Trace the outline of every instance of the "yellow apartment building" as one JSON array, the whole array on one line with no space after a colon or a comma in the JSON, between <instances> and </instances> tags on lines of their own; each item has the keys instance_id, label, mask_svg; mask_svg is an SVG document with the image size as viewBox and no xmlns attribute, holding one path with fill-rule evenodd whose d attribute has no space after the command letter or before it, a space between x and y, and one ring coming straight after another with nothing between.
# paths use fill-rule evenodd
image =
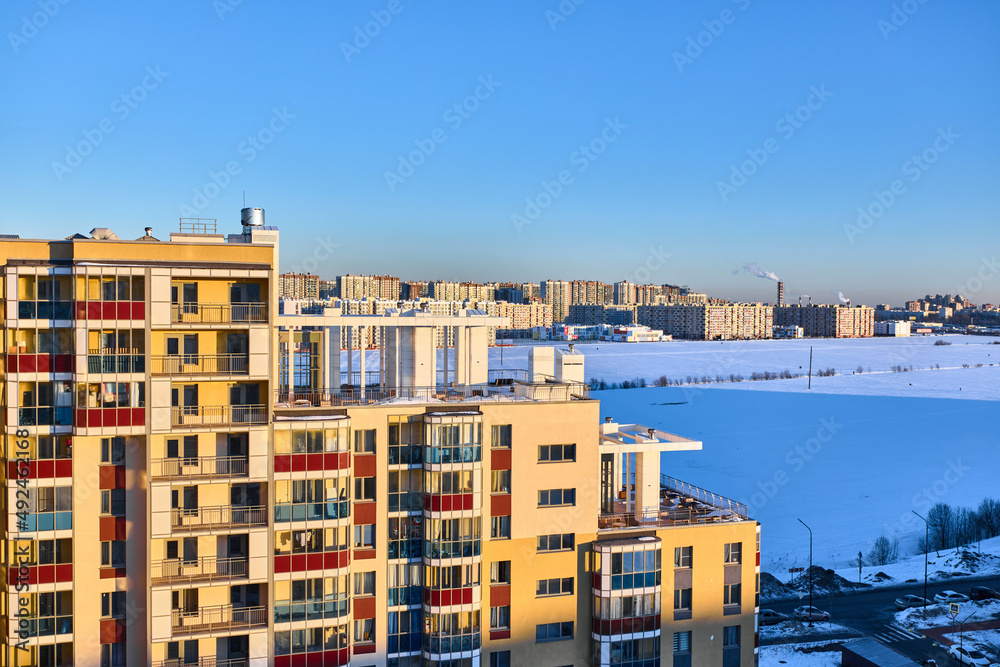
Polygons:
<instances>
[{"instance_id":1,"label":"yellow apartment building","mask_svg":"<svg viewBox=\"0 0 1000 667\"><path fill-rule=\"evenodd\" d=\"M218 235L213 221L186 221L165 243L147 235L128 242L105 230L57 242L0 238L4 324L4 508L1 612L6 620L0 666L310 667L327 665L468 667L522 665L745 666L756 664L760 529L743 506L672 477L669 452L701 449L701 443L637 424L614 422L588 394L580 351L539 348L520 372L487 368L488 331L504 319L470 309L444 315L417 308L360 316L329 307L301 315L279 313L278 234L258 209L246 209L242 234ZM380 327L378 355L350 349L355 328ZM444 330L455 346L442 352L435 345Z\"/></svg>"}]
</instances>

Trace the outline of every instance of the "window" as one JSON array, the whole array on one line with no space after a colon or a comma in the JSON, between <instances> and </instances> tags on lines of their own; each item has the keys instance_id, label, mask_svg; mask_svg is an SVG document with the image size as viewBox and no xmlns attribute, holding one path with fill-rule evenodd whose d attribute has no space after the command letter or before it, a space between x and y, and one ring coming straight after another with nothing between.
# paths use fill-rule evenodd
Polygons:
<instances>
[{"instance_id":1,"label":"window","mask_svg":"<svg viewBox=\"0 0 1000 667\"><path fill-rule=\"evenodd\" d=\"M510 527L511 518L508 514L503 516L499 516L491 517L491 539L510 539L511 536Z\"/></svg>"},{"instance_id":2,"label":"window","mask_svg":"<svg viewBox=\"0 0 1000 667\"><path fill-rule=\"evenodd\" d=\"M376 445L376 432L373 428L369 430L363 430L355 431L355 445L354 449L355 453L374 454Z\"/></svg>"},{"instance_id":3,"label":"window","mask_svg":"<svg viewBox=\"0 0 1000 667\"><path fill-rule=\"evenodd\" d=\"M491 585L509 585L511 581L510 575L511 573L511 562L507 560L505 561L496 561L491 563L490 570L490 581Z\"/></svg>"},{"instance_id":4,"label":"window","mask_svg":"<svg viewBox=\"0 0 1000 667\"><path fill-rule=\"evenodd\" d=\"M107 592L102 594L102 618L120 617L125 615L125 592Z\"/></svg>"},{"instance_id":5,"label":"window","mask_svg":"<svg viewBox=\"0 0 1000 667\"><path fill-rule=\"evenodd\" d=\"M541 552L546 551L557 551L570 550L574 549L575 536L571 533L565 534L558 534L537 536L537 551Z\"/></svg>"},{"instance_id":6,"label":"window","mask_svg":"<svg viewBox=\"0 0 1000 667\"><path fill-rule=\"evenodd\" d=\"M354 620L354 644L372 643L375 641L374 632L375 619Z\"/></svg>"},{"instance_id":7,"label":"window","mask_svg":"<svg viewBox=\"0 0 1000 667\"><path fill-rule=\"evenodd\" d=\"M111 490L101 490L101 515L123 516L125 513L125 489L113 489Z\"/></svg>"},{"instance_id":8,"label":"window","mask_svg":"<svg viewBox=\"0 0 1000 667\"><path fill-rule=\"evenodd\" d=\"M723 628L723 648L734 647L740 647L740 632L741 628L738 624L731 626L727 626Z\"/></svg>"},{"instance_id":9,"label":"window","mask_svg":"<svg viewBox=\"0 0 1000 667\"><path fill-rule=\"evenodd\" d=\"M354 595L359 596L370 596L375 594L375 571L354 573Z\"/></svg>"},{"instance_id":10,"label":"window","mask_svg":"<svg viewBox=\"0 0 1000 667\"><path fill-rule=\"evenodd\" d=\"M125 567L125 540L116 540L114 541L107 541L101 542L101 563L102 567Z\"/></svg>"},{"instance_id":11,"label":"window","mask_svg":"<svg viewBox=\"0 0 1000 667\"><path fill-rule=\"evenodd\" d=\"M507 494L511 493L511 470L495 470L491 472L491 493L498 493Z\"/></svg>"},{"instance_id":12,"label":"window","mask_svg":"<svg viewBox=\"0 0 1000 667\"><path fill-rule=\"evenodd\" d=\"M375 477L357 477L355 480L355 490L354 499L357 501L375 501L376 486Z\"/></svg>"},{"instance_id":13,"label":"window","mask_svg":"<svg viewBox=\"0 0 1000 667\"><path fill-rule=\"evenodd\" d=\"M101 651L100 667L126 667L125 654L125 642L120 642L111 644L101 644Z\"/></svg>"},{"instance_id":14,"label":"window","mask_svg":"<svg viewBox=\"0 0 1000 667\"><path fill-rule=\"evenodd\" d=\"M66 435L46 436L39 435L37 439L37 449L35 458L40 459L67 459L71 458L71 436Z\"/></svg>"},{"instance_id":15,"label":"window","mask_svg":"<svg viewBox=\"0 0 1000 667\"><path fill-rule=\"evenodd\" d=\"M571 576L567 578L559 578L538 580L536 587L536 597L567 595L572 595L574 588L574 580Z\"/></svg>"},{"instance_id":16,"label":"window","mask_svg":"<svg viewBox=\"0 0 1000 667\"><path fill-rule=\"evenodd\" d=\"M575 444L560 444L558 445L543 445L538 447L538 462L568 462L576 460L575 448Z\"/></svg>"},{"instance_id":17,"label":"window","mask_svg":"<svg viewBox=\"0 0 1000 667\"><path fill-rule=\"evenodd\" d=\"M674 594L674 610L690 610L692 602L692 588L686 588L684 589L675 589Z\"/></svg>"},{"instance_id":18,"label":"window","mask_svg":"<svg viewBox=\"0 0 1000 667\"><path fill-rule=\"evenodd\" d=\"M495 651L490 653L490 658L489 667L511 667L511 652L509 651Z\"/></svg>"},{"instance_id":19,"label":"window","mask_svg":"<svg viewBox=\"0 0 1000 667\"><path fill-rule=\"evenodd\" d=\"M724 586L724 605L741 605L741 584L736 584L728 584Z\"/></svg>"},{"instance_id":20,"label":"window","mask_svg":"<svg viewBox=\"0 0 1000 667\"><path fill-rule=\"evenodd\" d=\"M575 505L575 487L568 489L561 489L543 490L539 491L538 507L564 506L571 506Z\"/></svg>"},{"instance_id":21,"label":"window","mask_svg":"<svg viewBox=\"0 0 1000 667\"><path fill-rule=\"evenodd\" d=\"M568 622L541 624L536 625L536 643L553 641L568 640L573 638L573 634L574 622Z\"/></svg>"},{"instance_id":22,"label":"window","mask_svg":"<svg viewBox=\"0 0 1000 667\"><path fill-rule=\"evenodd\" d=\"M354 548L374 548L375 524L364 524L354 526Z\"/></svg>"},{"instance_id":23,"label":"window","mask_svg":"<svg viewBox=\"0 0 1000 667\"><path fill-rule=\"evenodd\" d=\"M739 543L729 543L724 545L725 548L724 553L724 563L729 564L740 564L742 561L741 557L742 549L742 543L738 542Z\"/></svg>"},{"instance_id":24,"label":"window","mask_svg":"<svg viewBox=\"0 0 1000 667\"><path fill-rule=\"evenodd\" d=\"M494 425L492 428L492 447L497 448L511 448L511 443L512 425Z\"/></svg>"},{"instance_id":25,"label":"window","mask_svg":"<svg viewBox=\"0 0 1000 667\"><path fill-rule=\"evenodd\" d=\"M490 630L506 629L510 629L510 605L504 606L496 606L490 608Z\"/></svg>"},{"instance_id":26,"label":"window","mask_svg":"<svg viewBox=\"0 0 1000 667\"><path fill-rule=\"evenodd\" d=\"M675 547L674 568L692 568L692 560L693 546L687 546L685 547Z\"/></svg>"},{"instance_id":27,"label":"window","mask_svg":"<svg viewBox=\"0 0 1000 667\"><path fill-rule=\"evenodd\" d=\"M673 663L674 667L691 667L692 662L691 649L691 631L685 631L683 632L677 632L673 634Z\"/></svg>"}]
</instances>

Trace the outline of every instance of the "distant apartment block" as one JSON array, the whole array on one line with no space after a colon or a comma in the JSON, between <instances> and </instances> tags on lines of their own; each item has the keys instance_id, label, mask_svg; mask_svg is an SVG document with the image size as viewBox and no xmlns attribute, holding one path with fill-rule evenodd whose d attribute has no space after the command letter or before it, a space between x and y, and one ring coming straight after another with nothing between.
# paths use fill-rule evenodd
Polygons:
<instances>
[{"instance_id":1,"label":"distant apartment block","mask_svg":"<svg viewBox=\"0 0 1000 667\"><path fill-rule=\"evenodd\" d=\"M801 326L808 337L826 337L847 338L870 337L874 336L874 326L875 312L873 308L866 306L849 306L837 304L838 305L811 305L807 306L789 305L774 308L774 323L783 326Z\"/></svg>"},{"instance_id":2,"label":"distant apartment block","mask_svg":"<svg viewBox=\"0 0 1000 667\"><path fill-rule=\"evenodd\" d=\"M337 297L345 300L376 299L398 300L400 296L400 281L398 277L377 275L359 276L349 274L336 277L337 287Z\"/></svg>"},{"instance_id":3,"label":"distant apartment block","mask_svg":"<svg viewBox=\"0 0 1000 667\"><path fill-rule=\"evenodd\" d=\"M279 294L280 298L296 299L318 299L320 295L319 283L320 283L318 276L310 274L292 273L288 273L279 275Z\"/></svg>"},{"instance_id":4,"label":"distant apartment block","mask_svg":"<svg viewBox=\"0 0 1000 667\"><path fill-rule=\"evenodd\" d=\"M572 301L572 294L571 285L568 281L554 280L546 280L542 285L542 297L545 303L549 305L552 309L553 323L561 323L566 321Z\"/></svg>"},{"instance_id":5,"label":"distant apartment block","mask_svg":"<svg viewBox=\"0 0 1000 667\"><path fill-rule=\"evenodd\" d=\"M773 337L774 318L772 306L757 304L697 305L684 305L640 306L637 310L638 323L681 339L709 340L763 339Z\"/></svg>"},{"instance_id":6,"label":"distant apartment block","mask_svg":"<svg viewBox=\"0 0 1000 667\"><path fill-rule=\"evenodd\" d=\"M778 339L799 339L804 337L804 331L802 327L791 325L775 325L773 328L773 338Z\"/></svg>"},{"instance_id":7,"label":"distant apartment block","mask_svg":"<svg viewBox=\"0 0 1000 667\"><path fill-rule=\"evenodd\" d=\"M911 330L911 326L909 321L887 321L878 321L874 323L874 335L877 336L903 337L910 336Z\"/></svg>"}]
</instances>

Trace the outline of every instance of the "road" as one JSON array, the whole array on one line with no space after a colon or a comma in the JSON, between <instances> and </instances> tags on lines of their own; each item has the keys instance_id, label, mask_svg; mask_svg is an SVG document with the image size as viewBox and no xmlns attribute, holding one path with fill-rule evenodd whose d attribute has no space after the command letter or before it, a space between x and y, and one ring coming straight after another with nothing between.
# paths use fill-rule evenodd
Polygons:
<instances>
[{"instance_id":1,"label":"road","mask_svg":"<svg viewBox=\"0 0 1000 667\"><path fill-rule=\"evenodd\" d=\"M918 633L908 631L893 624L896 608L893 600L906 594L923 595L923 583L915 585L874 590L831 597L814 594L813 605L830 613L834 623L852 628L865 636L871 636L882 643L917 661L934 658L940 666L949 664L946 649L936 645L935 641ZM1000 576L984 579L958 579L947 582L928 582L927 597L932 601L935 594L945 590L953 590L966 594L972 586L986 586L1000 591ZM783 601L761 602L761 609L769 609L790 615L796 607L809 604L807 593L802 599ZM965 608L973 602L963 603L959 618L967 614ZM768 641L762 640L762 645L767 645ZM1000 656L992 656L997 660Z\"/></svg>"}]
</instances>

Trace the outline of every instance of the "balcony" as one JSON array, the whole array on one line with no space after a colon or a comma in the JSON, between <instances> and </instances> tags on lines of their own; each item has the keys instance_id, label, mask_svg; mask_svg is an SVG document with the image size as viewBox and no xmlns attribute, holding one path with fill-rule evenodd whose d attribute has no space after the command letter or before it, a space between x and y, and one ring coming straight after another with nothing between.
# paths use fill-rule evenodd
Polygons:
<instances>
[{"instance_id":1,"label":"balcony","mask_svg":"<svg viewBox=\"0 0 1000 667\"><path fill-rule=\"evenodd\" d=\"M212 581L246 577L248 569L248 562L246 558L234 557L229 558L211 557L204 557L189 561L181 559L170 559L152 562L151 582L154 585Z\"/></svg>"},{"instance_id":2,"label":"balcony","mask_svg":"<svg viewBox=\"0 0 1000 667\"><path fill-rule=\"evenodd\" d=\"M122 351L117 352L109 349L88 351L88 366L87 370L88 374L129 373L145 373L145 355L136 350Z\"/></svg>"},{"instance_id":3,"label":"balcony","mask_svg":"<svg viewBox=\"0 0 1000 667\"><path fill-rule=\"evenodd\" d=\"M167 458L155 459L151 460L151 479L190 479L220 477L246 477L248 473L248 456L227 457Z\"/></svg>"},{"instance_id":4,"label":"balcony","mask_svg":"<svg viewBox=\"0 0 1000 667\"><path fill-rule=\"evenodd\" d=\"M171 425L176 426L188 426L193 427L212 426L254 425L267 423L267 410L265 405L233 405L229 406L193 406L171 407Z\"/></svg>"},{"instance_id":5,"label":"balcony","mask_svg":"<svg viewBox=\"0 0 1000 667\"><path fill-rule=\"evenodd\" d=\"M174 531L199 530L215 528L230 528L260 526L267 525L267 508L263 506L240 506L226 505L224 506L202 507L189 509L183 508L172 508L171 513L171 524Z\"/></svg>"},{"instance_id":6,"label":"balcony","mask_svg":"<svg viewBox=\"0 0 1000 667\"><path fill-rule=\"evenodd\" d=\"M266 323L268 319L268 303L177 303L171 304L171 323L194 323L203 324L226 323Z\"/></svg>"},{"instance_id":7,"label":"balcony","mask_svg":"<svg viewBox=\"0 0 1000 667\"><path fill-rule=\"evenodd\" d=\"M152 357L152 375L248 375L249 357L245 354L226 354L192 355L157 355Z\"/></svg>"},{"instance_id":8,"label":"balcony","mask_svg":"<svg viewBox=\"0 0 1000 667\"><path fill-rule=\"evenodd\" d=\"M200 608L192 611L172 610L172 635L179 635L264 626L268 623L267 608L263 606L251 607L239 607L232 605L221 605Z\"/></svg>"},{"instance_id":9,"label":"balcony","mask_svg":"<svg viewBox=\"0 0 1000 667\"><path fill-rule=\"evenodd\" d=\"M611 511L601 512L598 522L598 530L617 530L643 528L655 528L744 521L749 520L748 507L743 504L674 478L661 474L659 508L639 511L629 510L624 499L615 500Z\"/></svg>"},{"instance_id":10,"label":"balcony","mask_svg":"<svg viewBox=\"0 0 1000 667\"><path fill-rule=\"evenodd\" d=\"M249 662L247 658L219 659L213 656L199 658L195 661L186 661L182 658L162 660L153 662L153 667L248 667Z\"/></svg>"}]
</instances>

